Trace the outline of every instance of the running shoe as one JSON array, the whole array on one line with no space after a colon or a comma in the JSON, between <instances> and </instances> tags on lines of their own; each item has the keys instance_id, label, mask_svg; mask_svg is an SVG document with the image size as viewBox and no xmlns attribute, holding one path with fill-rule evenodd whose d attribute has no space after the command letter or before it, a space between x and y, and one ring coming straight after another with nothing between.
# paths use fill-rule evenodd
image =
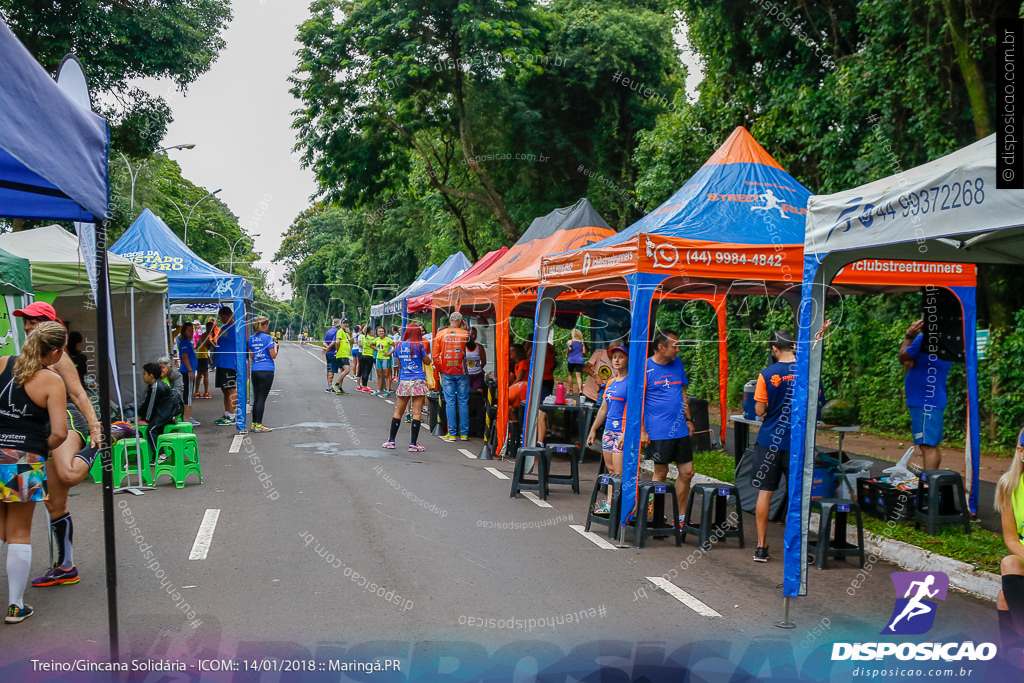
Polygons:
<instances>
[{"instance_id":1,"label":"running shoe","mask_svg":"<svg viewBox=\"0 0 1024 683\"><path fill-rule=\"evenodd\" d=\"M395 442L393 441L386 441L382 444L382 448L387 449L395 449Z\"/></svg>"},{"instance_id":2,"label":"running shoe","mask_svg":"<svg viewBox=\"0 0 1024 683\"><path fill-rule=\"evenodd\" d=\"M121 440L127 438L131 438L135 436L135 430L130 423L119 421L111 424L111 434L112 442L116 443Z\"/></svg>"},{"instance_id":3,"label":"running shoe","mask_svg":"<svg viewBox=\"0 0 1024 683\"><path fill-rule=\"evenodd\" d=\"M14 624L19 623L31 616L34 612L33 608L25 602L23 608L13 604L9 605L5 619L5 624Z\"/></svg>"},{"instance_id":4,"label":"running shoe","mask_svg":"<svg viewBox=\"0 0 1024 683\"><path fill-rule=\"evenodd\" d=\"M392 392L389 390L388 390L383 393L384 397L386 398L390 397Z\"/></svg>"},{"instance_id":5,"label":"running shoe","mask_svg":"<svg viewBox=\"0 0 1024 683\"><path fill-rule=\"evenodd\" d=\"M422 452L426 450L425 447L419 444L410 444L408 448L409 452Z\"/></svg>"},{"instance_id":6,"label":"running shoe","mask_svg":"<svg viewBox=\"0 0 1024 683\"><path fill-rule=\"evenodd\" d=\"M464 441L468 441L469 439L468 435L464 434L463 433L460 437L461 440Z\"/></svg>"},{"instance_id":7,"label":"running shoe","mask_svg":"<svg viewBox=\"0 0 1024 683\"><path fill-rule=\"evenodd\" d=\"M410 423L412 422L412 418L411 414L406 414L405 417L405 421L406 423Z\"/></svg>"},{"instance_id":8,"label":"running shoe","mask_svg":"<svg viewBox=\"0 0 1024 683\"><path fill-rule=\"evenodd\" d=\"M43 575L33 580L31 584L35 587L45 587L66 584L71 584L78 583L80 579L79 574L75 565L70 569L63 569L55 565Z\"/></svg>"},{"instance_id":9,"label":"running shoe","mask_svg":"<svg viewBox=\"0 0 1024 683\"><path fill-rule=\"evenodd\" d=\"M764 563L768 562L770 558L769 549L767 546L758 546L753 557L754 562Z\"/></svg>"},{"instance_id":10,"label":"running shoe","mask_svg":"<svg viewBox=\"0 0 1024 683\"><path fill-rule=\"evenodd\" d=\"M610 515L611 508L607 501L600 505L600 506L593 510L593 514L602 515Z\"/></svg>"},{"instance_id":11,"label":"running shoe","mask_svg":"<svg viewBox=\"0 0 1024 683\"><path fill-rule=\"evenodd\" d=\"M224 416L223 416L215 421L215 425L226 426L235 424L235 419Z\"/></svg>"},{"instance_id":12,"label":"running shoe","mask_svg":"<svg viewBox=\"0 0 1024 683\"><path fill-rule=\"evenodd\" d=\"M332 386L328 386L325 390L325 393L334 393L333 387Z\"/></svg>"},{"instance_id":13,"label":"running shoe","mask_svg":"<svg viewBox=\"0 0 1024 683\"><path fill-rule=\"evenodd\" d=\"M260 423L253 423L251 431L258 432L269 432L273 431L272 428L266 426Z\"/></svg>"},{"instance_id":14,"label":"running shoe","mask_svg":"<svg viewBox=\"0 0 1024 683\"><path fill-rule=\"evenodd\" d=\"M208 392L203 395L203 398L209 399L212 398L212 395Z\"/></svg>"},{"instance_id":15,"label":"running shoe","mask_svg":"<svg viewBox=\"0 0 1024 683\"><path fill-rule=\"evenodd\" d=\"M455 436L450 434L447 434L441 437L441 439L446 442L449 443L454 443L456 442L456 438Z\"/></svg>"},{"instance_id":16,"label":"running shoe","mask_svg":"<svg viewBox=\"0 0 1024 683\"><path fill-rule=\"evenodd\" d=\"M193 417L194 418L189 418L188 422L195 426L200 426L201 422L197 420Z\"/></svg>"},{"instance_id":17,"label":"running shoe","mask_svg":"<svg viewBox=\"0 0 1024 683\"><path fill-rule=\"evenodd\" d=\"M342 385L335 385L334 388L334 393L337 395L347 395L348 392L344 391L341 386Z\"/></svg>"}]
</instances>

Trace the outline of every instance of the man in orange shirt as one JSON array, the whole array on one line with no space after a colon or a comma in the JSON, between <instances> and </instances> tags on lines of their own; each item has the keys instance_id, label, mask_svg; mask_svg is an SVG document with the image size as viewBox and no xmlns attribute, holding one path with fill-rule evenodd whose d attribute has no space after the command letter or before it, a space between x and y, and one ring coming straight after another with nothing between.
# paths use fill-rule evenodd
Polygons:
<instances>
[{"instance_id":1,"label":"man in orange shirt","mask_svg":"<svg viewBox=\"0 0 1024 683\"><path fill-rule=\"evenodd\" d=\"M466 346L469 340L469 334L465 327L462 314L455 310L449 317L449 326L434 337L432 358L434 366L440 375L446 409L448 432L442 439L450 443L456 441L456 409L461 440L468 440L468 431L469 413L468 409L469 383L465 360Z\"/></svg>"}]
</instances>

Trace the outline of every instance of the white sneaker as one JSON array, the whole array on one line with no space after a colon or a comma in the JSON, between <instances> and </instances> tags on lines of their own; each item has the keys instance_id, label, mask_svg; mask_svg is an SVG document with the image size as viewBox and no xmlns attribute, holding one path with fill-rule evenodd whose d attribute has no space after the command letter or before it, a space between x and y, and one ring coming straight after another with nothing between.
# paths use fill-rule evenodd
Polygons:
<instances>
[{"instance_id":1,"label":"white sneaker","mask_svg":"<svg viewBox=\"0 0 1024 683\"><path fill-rule=\"evenodd\" d=\"M187 421L190 422L192 425L197 426L201 425L201 422L195 419L195 418L191 418Z\"/></svg>"}]
</instances>

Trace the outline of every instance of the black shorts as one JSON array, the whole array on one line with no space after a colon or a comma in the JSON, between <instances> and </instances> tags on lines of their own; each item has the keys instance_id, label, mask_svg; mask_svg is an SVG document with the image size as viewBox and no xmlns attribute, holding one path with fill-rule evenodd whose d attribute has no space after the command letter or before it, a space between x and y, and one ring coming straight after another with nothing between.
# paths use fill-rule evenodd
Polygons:
<instances>
[{"instance_id":1,"label":"black shorts","mask_svg":"<svg viewBox=\"0 0 1024 683\"><path fill-rule=\"evenodd\" d=\"M202 373L208 371L210 366L209 362L209 358L201 357L197 359L197 367L196 369L197 373Z\"/></svg>"},{"instance_id":2,"label":"black shorts","mask_svg":"<svg viewBox=\"0 0 1024 683\"><path fill-rule=\"evenodd\" d=\"M67 417L67 424L69 432L76 432L81 436L83 444L88 441L90 434L89 424L84 416L73 403L68 402L66 405Z\"/></svg>"},{"instance_id":3,"label":"black shorts","mask_svg":"<svg viewBox=\"0 0 1024 683\"><path fill-rule=\"evenodd\" d=\"M567 368L569 373L582 373L583 369L583 363L567 363Z\"/></svg>"},{"instance_id":4,"label":"black shorts","mask_svg":"<svg viewBox=\"0 0 1024 683\"><path fill-rule=\"evenodd\" d=\"M658 440L651 440L648 450L648 457L653 460L655 464L666 465L674 462L678 465L693 462L693 450L690 435L684 437Z\"/></svg>"},{"instance_id":5,"label":"black shorts","mask_svg":"<svg viewBox=\"0 0 1024 683\"><path fill-rule=\"evenodd\" d=\"M188 372L182 372L183 388L183 400L185 406L191 406L193 394L191 390L192 389L190 380L191 376Z\"/></svg>"},{"instance_id":6,"label":"black shorts","mask_svg":"<svg viewBox=\"0 0 1024 683\"><path fill-rule=\"evenodd\" d=\"M348 367L350 364L350 357L337 357L336 364L337 370L341 371L341 368Z\"/></svg>"},{"instance_id":7,"label":"black shorts","mask_svg":"<svg viewBox=\"0 0 1024 683\"><path fill-rule=\"evenodd\" d=\"M784 472L788 477L788 470L790 454L788 450L781 450L755 443L755 453L754 466L751 477L751 484L755 489L765 491L776 491L779 487L781 476Z\"/></svg>"},{"instance_id":8,"label":"black shorts","mask_svg":"<svg viewBox=\"0 0 1024 683\"><path fill-rule=\"evenodd\" d=\"M226 389L234 389L237 385L237 374L235 369L218 367L216 369L215 388Z\"/></svg>"}]
</instances>

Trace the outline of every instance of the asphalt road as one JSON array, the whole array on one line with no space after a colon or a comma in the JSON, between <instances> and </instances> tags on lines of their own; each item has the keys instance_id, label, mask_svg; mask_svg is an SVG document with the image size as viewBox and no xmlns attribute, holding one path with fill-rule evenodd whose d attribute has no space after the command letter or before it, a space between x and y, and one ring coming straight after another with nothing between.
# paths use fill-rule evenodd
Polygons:
<instances>
[{"instance_id":1,"label":"asphalt road","mask_svg":"<svg viewBox=\"0 0 1024 683\"><path fill-rule=\"evenodd\" d=\"M875 662L830 662L831 642L892 640L878 635L893 611L894 590L888 574L899 569L878 561L862 573L853 560L810 574L809 596L791 601L790 630L775 627L783 615L781 560L753 563L754 522L746 515L747 548L730 539L701 554L692 535L681 549L664 540L649 540L645 549L602 547L573 527L582 527L598 464L589 459L582 469L581 496L556 486L544 507L524 497L508 498L512 462L476 460L480 439L450 445L422 430L423 453L407 453L409 426L403 423L396 451L382 450L392 404L357 392L339 398L324 393L324 365L318 348L283 345L265 420L274 432L239 436L233 428L214 426L220 400L195 400L204 479L177 490L166 478L144 496L115 495L118 602L122 659L182 662L186 674L51 673L39 670L39 662L109 659L100 487L89 482L77 487L69 504L75 520L76 561L83 578L79 584L26 591L36 613L28 622L0 629L0 680L181 680L268 681L365 679L367 674L338 672L343 662L399 660L400 672L376 673L371 680L528 680L540 671L542 680L576 680L601 669L601 680L681 680L685 668L694 680L858 680L854 667ZM910 641L998 641L993 605L950 591L929 634L905 637ZM34 530L33 577L47 567L45 515L39 505ZM317 672L251 671L253 667L281 668L280 660L314 661ZM199 672L197 661L231 659L233 672ZM956 680L994 680L973 662L946 665L977 669ZM770 545L781 552L781 526L772 525Z\"/></svg>"}]
</instances>

